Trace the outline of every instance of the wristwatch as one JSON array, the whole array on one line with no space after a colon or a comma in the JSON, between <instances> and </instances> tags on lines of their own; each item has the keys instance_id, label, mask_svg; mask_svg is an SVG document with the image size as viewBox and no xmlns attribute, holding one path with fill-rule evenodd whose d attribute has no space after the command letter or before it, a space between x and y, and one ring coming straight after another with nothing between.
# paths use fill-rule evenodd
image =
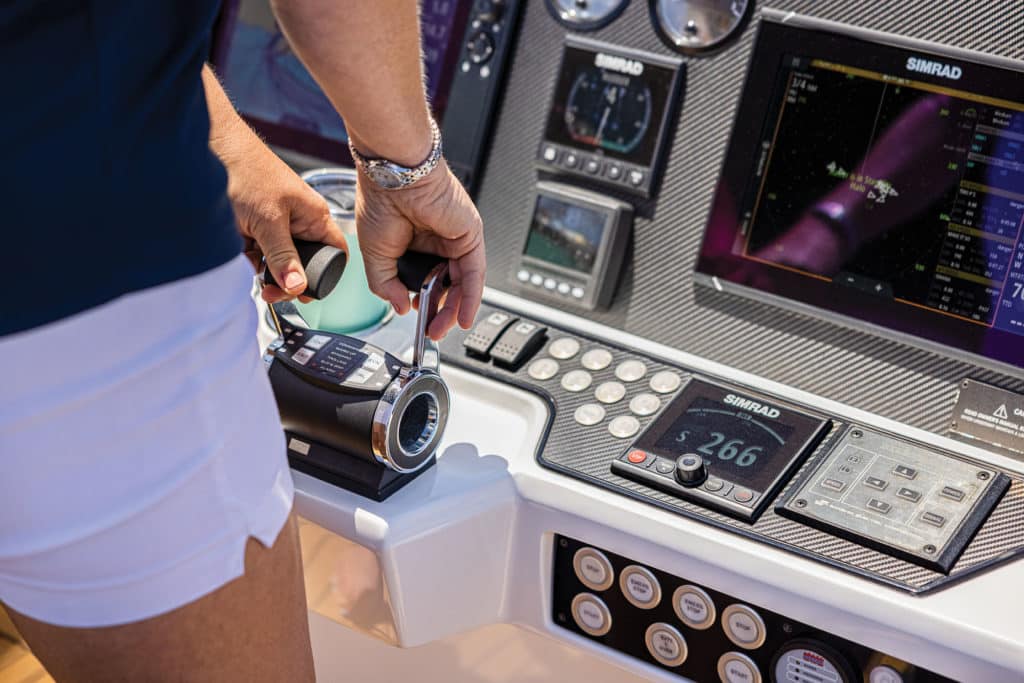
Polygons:
<instances>
[{"instance_id":1,"label":"wristwatch","mask_svg":"<svg viewBox=\"0 0 1024 683\"><path fill-rule=\"evenodd\" d=\"M350 142L349 148L353 159L360 170L370 179L383 189L392 190L407 188L434 170L442 158L442 147L440 129L431 116L430 120L432 139L432 144L430 152L425 160L415 167L407 167L383 158L367 158L358 152Z\"/></svg>"}]
</instances>

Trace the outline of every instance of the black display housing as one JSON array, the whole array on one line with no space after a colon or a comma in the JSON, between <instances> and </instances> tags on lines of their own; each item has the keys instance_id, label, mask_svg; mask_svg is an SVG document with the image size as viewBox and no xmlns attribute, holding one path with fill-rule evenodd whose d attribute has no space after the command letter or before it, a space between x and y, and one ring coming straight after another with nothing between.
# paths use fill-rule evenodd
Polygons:
<instances>
[{"instance_id":1,"label":"black display housing","mask_svg":"<svg viewBox=\"0 0 1024 683\"><path fill-rule=\"evenodd\" d=\"M681 60L573 36L567 36L561 64L550 107L543 141L538 149L537 160L542 169L556 173L580 177L645 197L652 196L655 192L679 103L686 68Z\"/></svg>"},{"instance_id":2,"label":"black display housing","mask_svg":"<svg viewBox=\"0 0 1024 683\"><path fill-rule=\"evenodd\" d=\"M1024 80L1017 62L803 17L791 17L782 25L780 14L767 11L756 42L722 174L720 178L697 267L697 282L806 311L824 312L842 324L897 334L909 341L932 348L967 352L1001 364L1024 368L1024 339L1018 334L919 305L902 302L890 282L840 270L829 277L809 276L795 269L745 257L736 245L756 234L758 222L751 222L765 175L772 173L771 158L784 102L791 94L787 89L793 59L813 60L854 73L869 72L884 78L886 87L912 89L917 83L941 98L967 91L982 101L1012 104L1024 112ZM781 150L786 154L812 154L831 145L839 146L850 132L844 121L830 120L809 121L798 131L804 143ZM897 234L891 230L850 256L892 269L926 251L909 240L901 250L889 249L883 239ZM1024 317L1024 298L1008 300L1016 288L1007 279L998 300L990 293L988 302L998 316L1007 303L1019 307ZM1019 265L1022 253L1019 236L1008 262L1024 291L1024 272ZM820 210L815 213L835 234L840 243L845 238L843 220L832 220ZM960 296L976 285L968 281L966 285L951 284L952 297ZM809 196L804 215L814 212L815 197ZM908 220L894 225L909 231L916 223ZM795 185L805 181L788 174ZM935 207L920 209L924 216Z\"/></svg>"},{"instance_id":3,"label":"black display housing","mask_svg":"<svg viewBox=\"0 0 1024 683\"><path fill-rule=\"evenodd\" d=\"M791 407L772 397L692 378L672 402L611 467L614 472L735 517L752 521L757 518L803 460L817 445L831 423L825 419ZM691 486L680 484L670 471L659 471L656 466L663 461L673 461L685 453L694 453L703 458L709 476ZM628 455L638 450L649 455L643 463L631 463ZM753 495L748 501L738 498L739 491L745 491Z\"/></svg>"}]
</instances>

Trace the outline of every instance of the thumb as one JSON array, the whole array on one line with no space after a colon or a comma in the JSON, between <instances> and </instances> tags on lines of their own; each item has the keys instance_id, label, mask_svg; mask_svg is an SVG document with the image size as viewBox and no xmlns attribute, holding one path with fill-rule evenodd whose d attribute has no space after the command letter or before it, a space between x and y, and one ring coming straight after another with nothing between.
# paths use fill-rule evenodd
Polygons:
<instances>
[{"instance_id":1,"label":"thumb","mask_svg":"<svg viewBox=\"0 0 1024 683\"><path fill-rule=\"evenodd\" d=\"M293 296L301 294L306 288L307 281L286 221L279 224L268 225L264 230L256 231L255 238L264 254L267 270L273 278L275 284L287 294Z\"/></svg>"}]
</instances>

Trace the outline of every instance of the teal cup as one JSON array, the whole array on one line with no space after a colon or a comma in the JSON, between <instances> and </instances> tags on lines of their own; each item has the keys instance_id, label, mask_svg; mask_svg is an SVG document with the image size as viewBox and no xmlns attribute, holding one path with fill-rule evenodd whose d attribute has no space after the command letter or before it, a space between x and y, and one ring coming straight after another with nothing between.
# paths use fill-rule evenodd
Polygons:
<instances>
[{"instance_id":1,"label":"teal cup","mask_svg":"<svg viewBox=\"0 0 1024 683\"><path fill-rule=\"evenodd\" d=\"M365 268L357 237L354 233L346 233L345 237L348 245L348 258L345 270L337 286L328 296L321 300L315 300L308 303L296 302L296 306L302 316L312 328L338 333L353 333L373 327L383 321L389 312L389 305L370 291L366 277Z\"/></svg>"},{"instance_id":2,"label":"teal cup","mask_svg":"<svg viewBox=\"0 0 1024 683\"><path fill-rule=\"evenodd\" d=\"M389 304L372 293L369 288L354 221L355 172L350 169L317 169L303 174L303 179L327 199L332 216L343 232L348 246L348 257L346 267L336 288L326 298L308 303L295 302L298 311L310 327L336 333L351 334L371 328L383 322L391 312Z\"/></svg>"}]
</instances>

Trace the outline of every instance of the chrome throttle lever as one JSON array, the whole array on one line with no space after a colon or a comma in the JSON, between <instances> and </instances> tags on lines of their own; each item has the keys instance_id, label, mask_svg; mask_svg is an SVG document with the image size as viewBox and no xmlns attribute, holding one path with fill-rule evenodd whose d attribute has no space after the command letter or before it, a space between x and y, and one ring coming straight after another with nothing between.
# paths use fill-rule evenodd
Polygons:
<instances>
[{"instance_id":1,"label":"chrome throttle lever","mask_svg":"<svg viewBox=\"0 0 1024 683\"><path fill-rule=\"evenodd\" d=\"M398 260L398 278L410 291L419 292L419 302L415 335L413 345L413 356L410 370L415 373L422 369L426 346L427 333L431 324L439 312L444 293L451 284L448 259L431 254L409 251Z\"/></svg>"}]
</instances>

